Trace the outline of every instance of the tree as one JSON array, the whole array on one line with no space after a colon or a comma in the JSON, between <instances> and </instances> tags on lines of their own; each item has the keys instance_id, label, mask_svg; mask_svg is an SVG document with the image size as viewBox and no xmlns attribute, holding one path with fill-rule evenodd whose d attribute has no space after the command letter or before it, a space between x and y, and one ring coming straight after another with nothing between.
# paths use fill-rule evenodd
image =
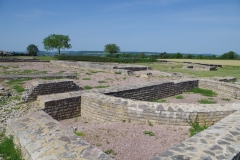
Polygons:
<instances>
[{"instance_id":1,"label":"tree","mask_svg":"<svg viewBox=\"0 0 240 160\"><path fill-rule=\"evenodd\" d=\"M238 57L237 53L233 52L234 51L230 51L226 53L225 53L219 57L222 59L237 59Z\"/></svg>"},{"instance_id":2,"label":"tree","mask_svg":"<svg viewBox=\"0 0 240 160\"><path fill-rule=\"evenodd\" d=\"M46 50L50 50L57 49L60 56L60 49L64 49L66 48L68 49L72 47L70 43L69 45L70 40L69 36L54 34L49 35L48 37L44 38L43 43L44 47Z\"/></svg>"},{"instance_id":3,"label":"tree","mask_svg":"<svg viewBox=\"0 0 240 160\"><path fill-rule=\"evenodd\" d=\"M29 46L28 44L27 50L29 54L29 55L36 56L37 56L37 52L39 52L38 47L36 45L32 44L30 44Z\"/></svg>"},{"instance_id":4,"label":"tree","mask_svg":"<svg viewBox=\"0 0 240 160\"><path fill-rule=\"evenodd\" d=\"M109 53L110 53L111 56L111 58L114 53L118 53L120 50L120 48L115 44L107 44L106 46L105 44L104 52Z\"/></svg>"}]
</instances>

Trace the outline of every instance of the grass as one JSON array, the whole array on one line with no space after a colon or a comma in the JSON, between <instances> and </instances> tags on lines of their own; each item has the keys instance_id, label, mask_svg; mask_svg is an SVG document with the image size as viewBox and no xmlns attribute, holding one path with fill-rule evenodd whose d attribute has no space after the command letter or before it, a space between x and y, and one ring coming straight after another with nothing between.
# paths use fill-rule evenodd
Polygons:
<instances>
[{"instance_id":1,"label":"grass","mask_svg":"<svg viewBox=\"0 0 240 160\"><path fill-rule=\"evenodd\" d=\"M189 128L190 134L192 136L208 128L208 125L207 127L206 122L204 125L200 125L198 121L198 116L196 116L196 118L194 122L192 122L191 118L189 123L190 125L190 130Z\"/></svg>"},{"instance_id":2,"label":"grass","mask_svg":"<svg viewBox=\"0 0 240 160\"><path fill-rule=\"evenodd\" d=\"M63 70L58 72L60 74L61 74L65 72L67 72Z\"/></svg>"},{"instance_id":3,"label":"grass","mask_svg":"<svg viewBox=\"0 0 240 160\"><path fill-rule=\"evenodd\" d=\"M228 98L223 98L220 100L226 101L230 101L230 99Z\"/></svg>"},{"instance_id":4,"label":"grass","mask_svg":"<svg viewBox=\"0 0 240 160\"><path fill-rule=\"evenodd\" d=\"M185 98L181 95L178 95L174 97L177 99L181 99Z\"/></svg>"},{"instance_id":5,"label":"grass","mask_svg":"<svg viewBox=\"0 0 240 160\"><path fill-rule=\"evenodd\" d=\"M93 75L91 73L87 72L86 75Z\"/></svg>"},{"instance_id":6,"label":"grass","mask_svg":"<svg viewBox=\"0 0 240 160\"><path fill-rule=\"evenodd\" d=\"M90 80L90 78L84 78L81 80Z\"/></svg>"},{"instance_id":7,"label":"grass","mask_svg":"<svg viewBox=\"0 0 240 160\"><path fill-rule=\"evenodd\" d=\"M179 63L174 64L170 64L174 66L174 69L169 69L169 64L157 63L135 63L138 65L144 65L150 67L151 67L155 70L157 70L169 72L177 72L191 75L197 77L235 77L238 79L240 79L239 68L240 70L240 61L238 61L225 60L229 62L226 63L228 64L232 62L235 62L233 65L236 65L234 66L230 66L221 68L217 68L217 70L215 71L204 71L198 70L182 69L183 65L184 64L177 64ZM203 61L202 61L201 63L208 63ZM213 61L215 60L212 60L211 64L213 64ZM219 65L219 63L216 59L216 63L218 63ZM236 64L236 61L237 63L239 64ZM224 64L223 62L222 64Z\"/></svg>"},{"instance_id":8,"label":"grass","mask_svg":"<svg viewBox=\"0 0 240 160\"><path fill-rule=\"evenodd\" d=\"M21 152L19 148L14 146L13 137L14 136L7 137L3 131L1 134L0 132L0 154L3 159L10 160L23 160Z\"/></svg>"},{"instance_id":9,"label":"grass","mask_svg":"<svg viewBox=\"0 0 240 160\"><path fill-rule=\"evenodd\" d=\"M33 57L38 59L41 60L58 60L57 57L51 56L36 56L38 57Z\"/></svg>"},{"instance_id":10,"label":"grass","mask_svg":"<svg viewBox=\"0 0 240 160\"><path fill-rule=\"evenodd\" d=\"M232 66L240 66L239 60L207 60L191 59L167 59L168 61L177 62L191 62L196 63L211 64L225 65Z\"/></svg>"},{"instance_id":11,"label":"grass","mask_svg":"<svg viewBox=\"0 0 240 160\"><path fill-rule=\"evenodd\" d=\"M114 150L110 149L103 152L109 155L110 154L117 155L117 154Z\"/></svg>"},{"instance_id":12,"label":"grass","mask_svg":"<svg viewBox=\"0 0 240 160\"><path fill-rule=\"evenodd\" d=\"M165 103L167 101L164 99L161 99L157 100L150 100L150 102L156 102L161 103Z\"/></svg>"},{"instance_id":13,"label":"grass","mask_svg":"<svg viewBox=\"0 0 240 160\"><path fill-rule=\"evenodd\" d=\"M78 136L80 137L84 137L85 135L85 133L83 132L79 132L75 131L74 133Z\"/></svg>"},{"instance_id":14,"label":"grass","mask_svg":"<svg viewBox=\"0 0 240 160\"><path fill-rule=\"evenodd\" d=\"M206 99L201 99L197 101L201 104L215 104L217 102L212 100Z\"/></svg>"},{"instance_id":15,"label":"grass","mask_svg":"<svg viewBox=\"0 0 240 160\"><path fill-rule=\"evenodd\" d=\"M21 86L19 85L14 85L13 88L14 89L19 93L25 92L24 91L25 89Z\"/></svg>"},{"instance_id":16,"label":"grass","mask_svg":"<svg viewBox=\"0 0 240 160\"><path fill-rule=\"evenodd\" d=\"M93 88L106 88L110 86L108 86L96 86Z\"/></svg>"},{"instance_id":17,"label":"grass","mask_svg":"<svg viewBox=\"0 0 240 160\"><path fill-rule=\"evenodd\" d=\"M85 86L84 87L85 90L89 90L93 88L92 87L87 85Z\"/></svg>"},{"instance_id":18,"label":"grass","mask_svg":"<svg viewBox=\"0 0 240 160\"><path fill-rule=\"evenodd\" d=\"M144 134L147 135L151 136L155 136L155 134L153 132L149 131L144 131Z\"/></svg>"},{"instance_id":19,"label":"grass","mask_svg":"<svg viewBox=\"0 0 240 160\"><path fill-rule=\"evenodd\" d=\"M151 126L153 126L153 124L149 121L148 120L148 125Z\"/></svg>"},{"instance_id":20,"label":"grass","mask_svg":"<svg viewBox=\"0 0 240 160\"><path fill-rule=\"evenodd\" d=\"M192 89L188 92L198 93L204 96L207 96L212 97L217 95L217 93L212 91L213 90L209 90L200 88L194 88Z\"/></svg>"},{"instance_id":21,"label":"grass","mask_svg":"<svg viewBox=\"0 0 240 160\"><path fill-rule=\"evenodd\" d=\"M98 83L108 83L105 81L98 81Z\"/></svg>"},{"instance_id":22,"label":"grass","mask_svg":"<svg viewBox=\"0 0 240 160\"><path fill-rule=\"evenodd\" d=\"M121 74L120 70L119 72L115 72L115 74Z\"/></svg>"}]
</instances>

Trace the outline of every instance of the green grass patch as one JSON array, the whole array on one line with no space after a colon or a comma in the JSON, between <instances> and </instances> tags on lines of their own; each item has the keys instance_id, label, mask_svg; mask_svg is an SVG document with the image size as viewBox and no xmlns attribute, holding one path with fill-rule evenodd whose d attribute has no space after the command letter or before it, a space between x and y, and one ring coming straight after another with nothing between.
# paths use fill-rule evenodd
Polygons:
<instances>
[{"instance_id":1,"label":"green grass patch","mask_svg":"<svg viewBox=\"0 0 240 160\"><path fill-rule=\"evenodd\" d=\"M5 69L9 69L9 67L7 66L0 65L1 68Z\"/></svg>"},{"instance_id":2,"label":"green grass patch","mask_svg":"<svg viewBox=\"0 0 240 160\"><path fill-rule=\"evenodd\" d=\"M65 72L67 72L63 70L58 72L60 74L61 74Z\"/></svg>"},{"instance_id":3,"label":"green grass patch","mask_svg":"<svg viewBox=\"0 0 240 160\"><path fill-rule=\"evenodd\" d=\"M93 88L108 88L110 86L96 86Z\"/></svg>"},{"instance_id":4,"label":"green grass patch","mask_svg":"<svg viewBox=\"0 0 240 160\"><path fill-rule=\"evenodd\" d=\"M34 57L40 60L57 60L59 59L55 56L36 56L38 57Z\"/></svg>"},{"instance_id":5,"label":"green grass patch","mask_svg":"<svg viewBox=\"0 0 240 160\"><path fill-rule=\"evenodd\" d=\"M201 99L197 101L201 104L215 104L217 102L212 100L206 99Z\"/></svg>"},{"instance_id":6,"label":"green grass patch","mask_svg":"<svg viewBox=\"0 0 240 160\"><path fill-rule=\"evenodd\" d=\"M228 98L223 98L220 100L226 101L230 101L230 99Z\"/></svg>"},{"instance_id":7,"label":"green grass patch","mask_svg":"<svg viewBox=\"0 0 240 160\"><path fill-rule=\"evenodd\" d=\"M178 95L174 97L177 99L181 99L185 98L181 95Z\"/></svg>"},{"instance_id":8,"label":"green grass patch","mask_svg":"<svg viewBox=\"0 0 240 160\"><path fill-rule=\"evenodd\" d=\"M112 149L104 151L104 153L109 154L107 155L111 154L116 155L118 154L113 150Z\"/></svg>"},{"instance_id":9,"label":"green grass patch","mask_svg":"<svg viewBox=\"0 0 240 160\"><path fill-rule=\"evenodd\" d=\"M151 136L155 136L155 134L153 132L149 131L144 131L144 134L147 135Z\"/></svg>"},{"instance_id":10,"label":"green grass patch","mask_svg":"<svg viewBox=\"0 0 240 160\"><path fill-rule=\"evenodd\" d=\"M86 75L93 75L91 73L87 72Z\"/></svg>"},{"instance_id":11,"label":"green grass patch","mask_svg":"<svg viewBox=\"0 0 240 160\"><path fill-rule=\"evenodd\" d=\"M89 90L93 88L92 87L87 85L85 86L84 87L85 90Z\"/></svg>"},{"instance_id":12,"label":"green grass patch","mask_svg":"<svg viewBox=\"0 0 240 160\"><path fill-rule=\"evenodd\" d=\"M90 78L84 78L81 80L90 80Z\"/></svg>"},{"instance_id":13,"label":"green grass patch","mask_svg":"<svg viewBox=\"0 0 240 160\"><path fill-rule=\"evenodd\" d=\"M161 99L157 100L150 100L150 102L156 102L161 103L165 103L167 101L164 99Z\"/></svg>"},{"instance_id":14,"label":"green grass patch","mask_svg":"<svg viewBox=\"0 0 240 160\"><path fill-rule=\"evenodd\" d=\"M0 154L2 158L3 156L3 159L8 160L23 160L21 152L19 148L14 146L13 137L13 136L8 137L6 136L5 136L4 132L0 134Z\"/></svg>"},{"instance_id":15,"label":"green grass patch","mask_svg":"<svg viewBox=\"0 0 240 160\"><path fill-rule=\"evenodd\" d=\"M79 132L75 131L74 133L78 136L80 137L84 137L85 135L85 133L83 132Z\"/></svg>"},{"instance_id":16,"label":"green grass patch","mask_svg":"<svg viewBox=\"0 0 240 160\"><path fill-rule=\"evenodd\" d=\"M120 70L119 72L115 72L115 74L121 74Z\"/></svg>"},{"instance_id":17,"label":"green grass patch","mask_svg":"<svg viewBox=\"0 0 240 160\"><path fill-rule=\"evenodd\" d=\"M105 81L98 81L98 83L108 83Z\"/></svg>"},{"instance_id":18,"label":"green grass patch","mask_svg":"<svg viewBox=\"0 0 240 160\"><path fill-rule=\"evenodd\" d=\"M189 91L189 92L198 93L204 96L207 96L212 97L217 95L217 93L211 90L199 88L194 88Z\"/></svg>"},{"instance_id":19,"label":"green grass patch","mask_svg":"<svg viewBox=\"0 0 240 160\"><path fill-rule=\"evenodd\" d=\"M151 126L153 126L153 124L149 121L148 120L148 125Z\"/></svg>"},{"instance_id":20,"label":"green grass patch","mask_svg":"<svg viewBox=\"0 0 240 160\"><path fill-rule=\"evenodd\" d=\"M18 85L14 85L16 86L13 86L13 90L14 89L19 93L25 92L23 91L25 90L22 86Z\"/></svg>"}]
</instances>

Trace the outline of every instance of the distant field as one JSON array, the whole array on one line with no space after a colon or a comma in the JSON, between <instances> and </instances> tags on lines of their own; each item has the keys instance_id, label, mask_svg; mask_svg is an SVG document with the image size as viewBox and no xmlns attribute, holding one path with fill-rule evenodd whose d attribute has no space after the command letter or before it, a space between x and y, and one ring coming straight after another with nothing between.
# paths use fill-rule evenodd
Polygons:
<instances>
[{"instance_id":1,"label":"distant field","mask_svg":"<svg viewBox=\"0 0 240 160\"><path fill-rule=\"evenodd\" d=\"M199 63L214 64L224 65L235 66L240 66L240 60L207 60L191 59L158 59L160 60L164 60L176 62L188 62Z\"/></svg>"}]
</instances>

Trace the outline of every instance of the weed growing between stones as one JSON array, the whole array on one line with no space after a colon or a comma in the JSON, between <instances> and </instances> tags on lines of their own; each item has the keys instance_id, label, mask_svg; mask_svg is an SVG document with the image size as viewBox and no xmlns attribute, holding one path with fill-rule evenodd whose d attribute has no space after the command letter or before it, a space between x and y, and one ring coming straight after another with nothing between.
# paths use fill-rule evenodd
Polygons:
<instances>
[{"instance_id":1,"label":"weed growing between stones","mask_svg":"<svg viewBox=\"0 0 240 160\"><path fill-rule=\"evenodd\" d=\"M156 102L163 103L167 101L164 99L161 99L157 100L148 100L151 102Z\"/></svg>"},{"instance_id":2,"label":"weed growing between stones","mask_svg":"<svg viewBox=\"0 0 240 160\"><path fill-rule=\"evenodd\" d=\"M201 99L197 101L201 104L215 104L216 102L216 101L209 99Z\"/></svg>"},{"instance_id":3,"label":"weed growing between stones","mask_svg":"<svg viewBox=\"0 0 240 160\"><path fill-rule=\"evenodd\" d=\"M212 91L213 90L209 90L200 88L194 88L192 89L188 92L198 93L204 96L207 96L212 97L217 95L217 93Z\"/></svg>"},{"instance_id":4,"label":"weed growing between stones","mask_svg":"<svg viewBox=\"0 0 240 160\"><path fill-rule=\"evenodd\" d=\"M80 137L84 137L85 135L85 133L83 132L79 132L75 131L74 133L78 136Z\"/></svg>"},{"instance_id":5,"label":"weed growing between stones","mask_svg":"<svg viewBox=\"0 0 240 160\"><path fill-rule=\"evenodd\" d=\"M201 126L198 121L198 117L197 115L194 121L194 123L190 118L189 121L190 119L189 123L190 127L189 132L190 130L190 136L193 136L198 133L208 128L208 127L205 122L203 126Z\"/></svg>"},{"instance_id":6,"label":"weed growing between stones","mask_svg":"<svg viewBox=\"0 0 240 160\"><path fill-rule=\"evenodd\" d=\"M144 131L144 134L147 135L151 136L155 136L155 134L153 132L149 131Z\"/></svg>"},{"instance_id":7,"label":"weed growing between stones","mask_svg":"<svg viewBox=\"0 0 240 160\"><path fill-rule=\"evenodd\" d=\"M23 160L21 152L19 148L18 147L14 147L13 136L8 137L6 135L5 137L5 132L4 130L1 134L0 132L0 160L2 156L3 159L12 160Z\"/></svg>"},{"instance_id":8,"label":"weed growing between stones","mask_svg":"<svg viewBox=\"0 0 240 160\"><path fill-rule=\"evenodd\" d=\"M117 155L117 154L114 150L110 149L103 152L107 154L110 155L108 154Z\"/></svg>"}]
</instances>

